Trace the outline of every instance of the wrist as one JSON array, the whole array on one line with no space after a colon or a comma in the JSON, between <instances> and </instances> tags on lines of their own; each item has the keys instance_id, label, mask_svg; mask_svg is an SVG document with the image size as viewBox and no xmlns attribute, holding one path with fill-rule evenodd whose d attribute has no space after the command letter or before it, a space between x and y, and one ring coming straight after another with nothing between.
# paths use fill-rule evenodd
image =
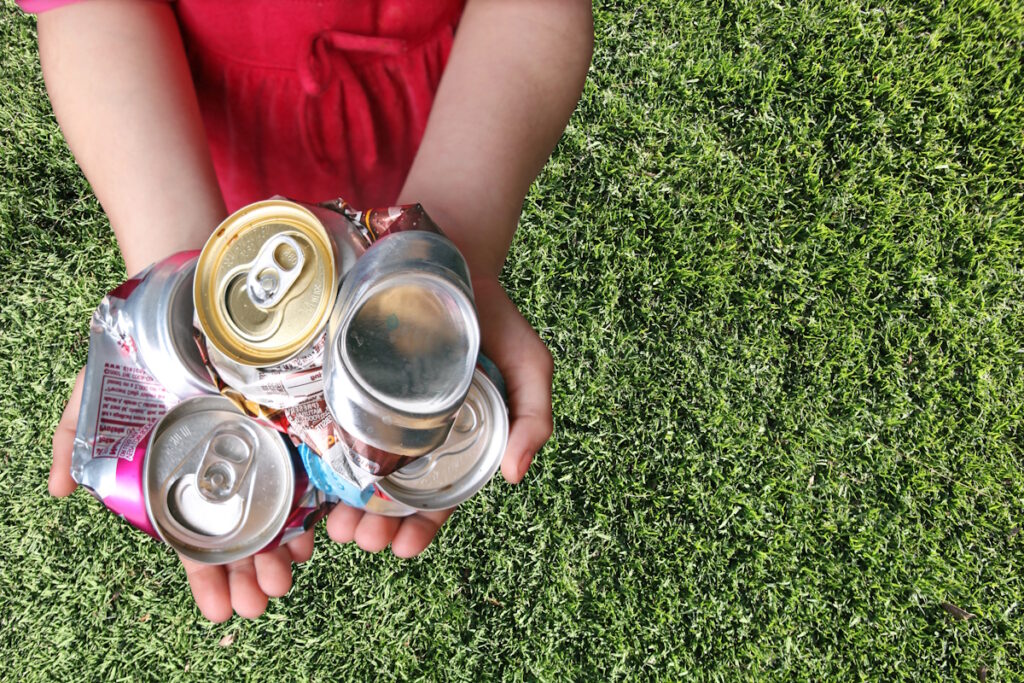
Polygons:
<instances>
[{"instance_id":1,"label":"wrist","mask_svg":"<svg viewBox=\"0 0 1024 683\"><path fill-rule=\"evenodd\" d=\"M486 300L490 300L494 297L500 295L507 295L497 276L489 274L474 276L471 270L471 285L473 290L474 298L481 301Z\"/></svg>"},{"instance_id":2,"label":"wrist","mask_svg":"<svg viewBox=\"0 0 1024 683\"><path fill-rule=\"evenodd\" d=\"M503 266L521 211L522 198L515 200L507 193L481 191L477 183L462 182L457 178L450 178L442 182L434 176L413 172L409 176L398 200L399 205L419 203L444 234L453 241L466 260L472 277L497 277Z\"/></svg>"},{"instance_id":3,"label":"wrist","mask_svg":"<svg viewBox=\"0 0 1024 683\"><path fill-rule=\"evenodd\" d=\"M511 235L515 229L514 222L511 228L506 230L499 227L499 221L469 207L450 208L444 203L424 198L410 197L399 202L401 204L419 203L445 236L453 242L467 263L472 281L488 279L496 281L503 266L509 245L505 235Z\"/></svg>"}]
</instances>

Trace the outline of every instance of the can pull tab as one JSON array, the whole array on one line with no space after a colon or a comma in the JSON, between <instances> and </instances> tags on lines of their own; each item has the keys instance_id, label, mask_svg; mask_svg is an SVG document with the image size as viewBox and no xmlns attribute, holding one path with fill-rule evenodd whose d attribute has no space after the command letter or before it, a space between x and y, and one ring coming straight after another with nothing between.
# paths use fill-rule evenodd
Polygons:
<instances>
[{"instance_id":1,"label":"can pull tab","mask_svg":"<svg viewBox=\"0 0 1024 683\"><path fill-rule=\"evenodd\" d=\"M255 306L262 309L271 308L279 302L292 286L300 275L305 261L305 257L299 243L291 236L284 234L278 234L265 242L248 270L246 284L249 297Z\"/></svg>"},{"instance_id":2,"label":"can pull tab","mask_svg":"<svg viewBox=\"0 0 1024 683\"><path fill-rule=\"evenodd\" d=\"M238 425L229 425L218 428L210 434L200 446L203 452L196 474L196 486L202 499L212 503L224 503L237 493L255 457L257 440L254 435L247 429Z\"/></svg>"}]
</instances>

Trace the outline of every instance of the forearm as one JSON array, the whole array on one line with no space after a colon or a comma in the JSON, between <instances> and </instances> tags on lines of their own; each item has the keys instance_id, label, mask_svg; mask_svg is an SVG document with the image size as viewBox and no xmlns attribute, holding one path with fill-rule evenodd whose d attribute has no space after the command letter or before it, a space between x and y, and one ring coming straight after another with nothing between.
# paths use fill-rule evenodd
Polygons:
<instances>
[{"instance_id":1,"label":"forearm","mask_svg":"<svg viewBox=\"0 0 1024 683\"><path fill-rule=\"evenodd\" d=\"M196 97L176 20L168 4L94 0L43 13L38 20L40 54L44 77L56 117L72 151L108 217L116 235L129 275L172 252L200 247L226 213L211 162Z\"/></svg>"},{"instance_id":2,"label":"forearm","mask_svg":"<svg viewBox=\"0 0 1024 683\"><path fill-rule=\"evenodd\" d=\"M590 3L580 0L470 0L462 17L450 57L433 106L423 140L400 197L400 203L421 202L468 258L474 278L498 275L518 222L525 194L560 137L580 95L592 53L593 33Z\"/></svg>"}]
</instances>

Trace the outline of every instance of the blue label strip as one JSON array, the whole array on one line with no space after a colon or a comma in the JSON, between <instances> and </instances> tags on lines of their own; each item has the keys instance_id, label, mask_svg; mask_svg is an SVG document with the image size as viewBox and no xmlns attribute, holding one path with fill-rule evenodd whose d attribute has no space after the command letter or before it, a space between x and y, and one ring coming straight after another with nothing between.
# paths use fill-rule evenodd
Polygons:
<instances>
[{"instance_id":1,"label":"blue label strip","mask_svg":"<svg viewBox=\"0 0 1024 683\"><path fill-rule=\"evenodd\" d=\"M363 509L374 493L372 487L362 490L358 489L355 485L344 480L324 463L323 459L305 444L300 444L298 448L303 464L310 479L314 486L329 495L337 498L342 502L352 507Z\"/></svg>"}]
</instances>

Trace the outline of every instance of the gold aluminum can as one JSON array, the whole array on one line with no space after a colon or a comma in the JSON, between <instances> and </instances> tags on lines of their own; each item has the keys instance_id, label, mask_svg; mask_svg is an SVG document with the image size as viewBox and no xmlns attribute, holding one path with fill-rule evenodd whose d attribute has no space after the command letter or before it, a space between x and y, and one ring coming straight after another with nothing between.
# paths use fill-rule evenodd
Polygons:
<instances>
[{"instance_id":1,"label":"gold aluminum can","mask_svg":"<svg viewBox=\"0 0 1024 683\"><path fill-rule=\"evenodd\" d=\"M246 366L268 368L285 362L309 348L323 331L337 295L337 270L331 241L323 225L309 210L294 202L272 199L249 205L232 214L219 225L202 250L197 265L193 292L197 317L208 342L229 359Z\"/></svg>"}]
</instances>

